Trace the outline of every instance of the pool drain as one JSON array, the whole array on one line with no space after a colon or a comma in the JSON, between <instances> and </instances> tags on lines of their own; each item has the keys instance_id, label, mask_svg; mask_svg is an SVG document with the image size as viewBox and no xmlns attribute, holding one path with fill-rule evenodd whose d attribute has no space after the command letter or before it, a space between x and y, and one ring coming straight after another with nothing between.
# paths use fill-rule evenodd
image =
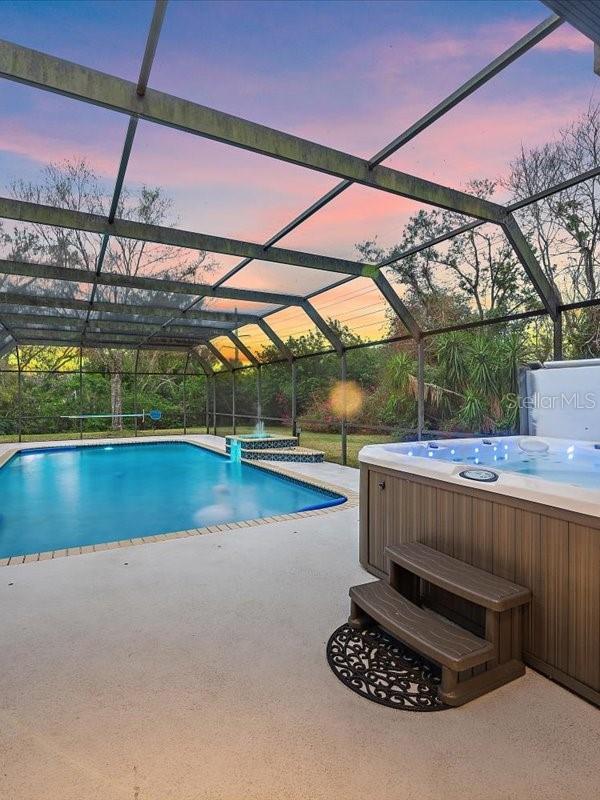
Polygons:
<instances>
[{"instance_id":1,"label":"pool drain","mask_svg":"<svg viewBox=\"0 0 600 800\"><path fill-rule=\"evenodd\" d=\"M442 674L439 668L416 653L378 627L373 627L358 631L345 624L338 628L331 636L327 644L327 660L332 671L343 684L356 693L376 703L401 710L421 712L446 710L450 708L438 699L437 691Z\"/></svg>"}]
</instances>

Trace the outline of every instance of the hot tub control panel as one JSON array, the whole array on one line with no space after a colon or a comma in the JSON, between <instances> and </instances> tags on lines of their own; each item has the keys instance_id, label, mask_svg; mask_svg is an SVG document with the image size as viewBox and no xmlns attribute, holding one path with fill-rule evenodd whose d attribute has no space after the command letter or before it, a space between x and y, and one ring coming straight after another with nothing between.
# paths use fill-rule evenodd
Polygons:
<instances>
[{"instance_id":1,"label":"hot tub control panel","mask_svg":"<svg viewBox=\"0 0 600 800\"><path fill-rule=\"evenodd\" d=\"M480 482L494 482L498 480L498 474L492 470L477 468L473 468L464 470L459 473L460 477Z\"/></svg>"}]
</instances>

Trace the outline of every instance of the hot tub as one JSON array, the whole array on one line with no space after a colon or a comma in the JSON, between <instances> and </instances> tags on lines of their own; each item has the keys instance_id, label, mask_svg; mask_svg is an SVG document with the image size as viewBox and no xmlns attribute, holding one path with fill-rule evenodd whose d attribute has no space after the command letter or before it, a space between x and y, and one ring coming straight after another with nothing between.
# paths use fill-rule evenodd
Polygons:
<instances>
[{"instance_id":1,"label":"hot tub","mask_svg":"<svg viewBox=\"0 0 600 800\"><path fill-rule=\"evenodd\" d=\"M361 462L443 479L458 485L473 486L512 496L600 516L600 444L580 441L523 436L470 439L461 439L374 445L363 448L358 456Z\"/></svg>"},{"instance_id":2,"label":"hot tub","mask_svg":"<svg viewBox=\"0 0 600 800\"><path fill-rule=\"evenodd\" d=\"M387 572L385 546L407 541L419 541L462 560L531 588L534 600L526 611L523 627L525 662L600 705L600 448L591 442L531 437L494 437L373 445L361 449L360 556L362 566L379 577ZM479 609L467 608L453 609L477 626L481 622Z\"/></svg>"}]
</instances>

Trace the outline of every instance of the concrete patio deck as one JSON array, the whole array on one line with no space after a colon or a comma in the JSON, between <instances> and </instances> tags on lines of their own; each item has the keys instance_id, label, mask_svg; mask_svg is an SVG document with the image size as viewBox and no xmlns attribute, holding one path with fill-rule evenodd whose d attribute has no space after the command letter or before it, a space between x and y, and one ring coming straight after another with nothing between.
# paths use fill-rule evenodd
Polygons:
<instances>
[{"instance_id":1,"label":"concrete patio deck","mask_svg":"<svg viewBox=\"0 0 600 800\"><path fill-rule=\"evenodd\" d=\"M600 716L599 711L531 670L523 678L460 709L428 715L395 711L369 702L346 689L330 672L324 653L327 637L348 616L348 586L369 579L357 560L357 509L342 507L334 513L237 530L3 568L0 573L0 795L11 800L181 800L367 800L593 800L600 785ZM358 471L327 463L285 466L343 487L357 488Z\"/></svg>"}]
</instances>

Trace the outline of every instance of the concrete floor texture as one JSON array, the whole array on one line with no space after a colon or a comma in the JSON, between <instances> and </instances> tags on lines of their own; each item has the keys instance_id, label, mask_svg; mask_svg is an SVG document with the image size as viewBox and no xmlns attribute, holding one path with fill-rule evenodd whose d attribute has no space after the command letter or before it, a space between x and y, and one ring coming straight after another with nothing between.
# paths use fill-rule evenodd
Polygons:
<instances>
[{"instance_id":1,"label":"concrete floor texture","mask_svg":"<svg viewBox=\"0 0 600 800\"><path fill-rule=\"evenodd\" d=\"M600 795L600 712L529 669L525 677L459 709L436 713L408 713L380 706L350 692L332 675L325 658L325 641L348 614L348 586L370 579L357 563L358 510L342 509L327 515L4 568L0 572L0 797L15 800L345 800L593 800ZM352 488L357 486L357 471L330 464L293 466L299 472Z\"/></svg>"}]
</instances>

